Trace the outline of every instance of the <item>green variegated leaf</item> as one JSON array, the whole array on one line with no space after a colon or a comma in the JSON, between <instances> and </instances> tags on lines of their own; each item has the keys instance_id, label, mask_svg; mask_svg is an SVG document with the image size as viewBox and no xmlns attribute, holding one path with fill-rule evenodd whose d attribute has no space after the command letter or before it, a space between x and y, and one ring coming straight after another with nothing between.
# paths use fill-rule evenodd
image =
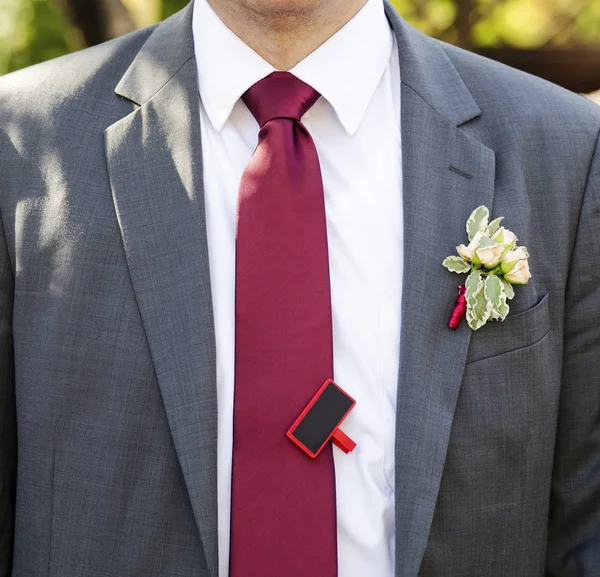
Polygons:
<instances>
[{"instance_id":1,"label":"green variegated leaf","mask_svg":"<svg viewBox=\"0 0 600 577\"><path fill-rule=\"evenodd\" d=\"M508 300L512 300L515 296L514 289L511 283L510 283L503 278L501 278L502 286L503 284L503 289L505 293Z\"/></svg>"},{"instance_id":2,"label":"green variegated leaf","mask_svg":"<svg viewBox=\"0 0 600 577\"><path fill-rule=\"evenodd\" d=\"M496 233L501 223L504 219L504 217L499 217L491 222L487 227L486 232L487 235L491 237L492 236Z\"/></svg>"},{"instance_id":3,"label":"green variegated leaf","mask_svg":"<svg viewBox=\"0 0 600 577\"><path fill-rule=\"evenodd\" d=\"M460 274L467 273L471 270L471 264L459 256L449 256L442 262L443 266L447 268L451 272Z\"/></svg>"},{"instance_id":4,"label":"green variegated leaf","mask_svg":"<svg viewBox=\"0 0 600 577\"><path fill-rule=\"evenodd\" d=\"M474 306L476 302L476 296L479 291L483 286L483 281L482 274L479 270L475 270L468 276L465 282L466 290L465 296L468 305Z\"/></svg>"},{"instance_id":5,"label":"green variegated leaf","mask_svg":"<svg viewBox=\"0 0 600 577\"><path fill-rule=\"evenodd\" d=\"M476 249L478 249L483 248L481 249L491 248L499 246L499 243L486 236L481 236L481 237L477 246Z\"/></svg>"},{"instance_id":6,"label":"green variegated leaf","mask_svg":"<svg viewBox=\"0 0 600 577\"><path fill-rule=\"evenodd\" d=\"M473 211L468 220L466 226L469 241L470 242L478 231L484 232L488 226L489 218L489 210L484 206L480 206Z\"/></svg>"},{"instance_id":7,"label":"green variegated leaf","mask_svg":"<svg viewBox=\"0 0 600 577\"><path fill-rule=\"evenodd\" d=\"M490 319L492 310L491 304L485 297L483 286L483 280L481 280L474 298L476 299L473 305L468 302L466 315L468 324L472 330L477 330L486 324L486 322Z\"/></svg>"},{"instance_id":8,"label":"green variegated leaf","mask_svg":"<svg viewBox=\"0 0 600 577\"><path fill-rule=\"evenodd\" d=\"M503 321L504 321L509 312L509 306L506 302L506 300L505 299L503 303L501 306L498 311L500 315L500 316L498 320Z\"/></svg>"},{"instance_id":9,"label":"green variegated leaf","mask_svg":"<svg viewBox=\"0 0 600 577\"><path fill-rule=\"evenodd\" d=\"M504 291L502 283L499 277L495 275L490 275L486 277L484 285L484 293L487 300L491 306L491 315L494 320L504 320L503 315L506 308L506 295Z\"/></svg>"},{"instance_id":10,"label":"green variegated leaf","mask_svg":"<svg viewBox=\"0 0 600 577\"><path fill-rule=\"evenodd\" d=\"M484 287L484 292L486 297L492 304L494 308L500 305L501 298L503 293L502 285L498 276L494 275L488 275L485 280Z\"/></svg>"}]
</instances>

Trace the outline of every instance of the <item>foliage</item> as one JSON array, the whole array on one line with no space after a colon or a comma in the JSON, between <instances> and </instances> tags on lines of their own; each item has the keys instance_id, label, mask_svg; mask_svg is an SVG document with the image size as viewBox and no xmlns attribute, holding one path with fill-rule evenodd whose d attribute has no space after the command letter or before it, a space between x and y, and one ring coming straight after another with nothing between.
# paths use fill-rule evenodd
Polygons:
<instances>
[{"instance_id":1,"label":"foliage","mask_svg":"<svg viewBox=\"0 0 600 577\"><path fill-rule=\"evenodd\" d=\"M392 0L392 3L403 17L414 26L429 35L452 42L456 40L456 34L452 27L456 20L458 12L456 0Z\"/></svg>"},{"instance_id":2,"label":"foliage","mask_svg":"<svg viewBox=\"0 0 600 577\"><path fill-rule=\"evenodd\" d=\"M162 10L161 15L162 19L164 19L181 9L187 4L187 0L162 0Z\"/></svg>"},{"instance_id":3,"label":"foliage","mask_svg":"<svg viewBox=\"0 0 600 577\"><path fill-rule=\"evenodd\" d=\"M470 40L474 47L492 47L507 46L519 48L538 48L548 46L560 46L578 44L600 44L600 0L392 0L393 4L410 23L430 35L452 42L457 40L457 21L460 8L469 12L466 19L471 28Z\"/></svg>"},{"instance_id":4,"label":"foliage","mask_svg":"<svg viewBox=\"0 0 600 577\"><path fill-rule=\"evenodd\" d=\"M0 0L0 74L51 58L59 56L83 47L83 41L77 29L66 19L63 11L59 4L43 0Z\"/></svg>"},{"instance_id":5,"label":"foliage","mask_svg":"<svg viewBox=\"0 0 600 577\"><path fill-rule=\"evenodd\" d=\"M8 72L74 51L85 47L82 32L69 20L65 0L0 0L0 74ZM150 24L155 21L169 16L186 5L189 0L153 0L157 6L152 10L152 0L126 0L122 2L131 13L137 25L142 26Z\"/></svg>"}]
</instances>

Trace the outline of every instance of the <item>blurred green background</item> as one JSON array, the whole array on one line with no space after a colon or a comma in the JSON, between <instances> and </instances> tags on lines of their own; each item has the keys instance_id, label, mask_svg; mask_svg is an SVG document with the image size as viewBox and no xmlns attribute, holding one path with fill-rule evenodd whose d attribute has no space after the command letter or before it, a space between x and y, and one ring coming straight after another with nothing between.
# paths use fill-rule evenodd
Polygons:
<instances>
[{"instance_id":1,"label":"blurred green background","mask_svg":"<svg viewBox=\"0 0 600 577\"><path fill-rule=\"evenodd\" d=\"M428 34L547 78L575 91L590 92L600 89L600 0L393 0L394 5L407 20ZM5 73L91 45L163 19L186 5L189 0L0 0L0 75Z\"/></svg>"}]
</instances>

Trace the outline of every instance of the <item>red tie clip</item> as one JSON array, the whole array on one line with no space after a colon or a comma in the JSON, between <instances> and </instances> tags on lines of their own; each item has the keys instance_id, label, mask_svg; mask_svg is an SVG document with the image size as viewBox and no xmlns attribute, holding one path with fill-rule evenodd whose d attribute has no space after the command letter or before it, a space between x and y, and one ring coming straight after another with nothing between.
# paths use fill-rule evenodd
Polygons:
<instances>
[{"instance_id":1,"label":"red tie clip","mask_svg":"<svg viewBox=\"0 0 600 577\"><path fill-rule=\"evenodd\" d=\"M287 432L287 436L291 441L311 458L316 458L330 440L339 448L347 454L356 448L356 443L338 428L357 402L332 380L328 378Z\"/></svg>"}]
</instances>

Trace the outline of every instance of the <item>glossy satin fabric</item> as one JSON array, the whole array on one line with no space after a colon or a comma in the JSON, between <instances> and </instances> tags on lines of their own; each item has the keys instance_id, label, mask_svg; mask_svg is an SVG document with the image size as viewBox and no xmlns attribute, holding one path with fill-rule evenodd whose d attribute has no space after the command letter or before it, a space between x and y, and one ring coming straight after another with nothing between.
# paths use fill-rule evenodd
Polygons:
<instances>
[{"instance_id":1,"label":"glossy satin fabric","mask_svg":"<svg viewBox=\"0 0 600 577\"><path fill-rule=\"evenodd\" d=\"M288 440L284 434L325 380L333 376L333 355L330 288L324 197L320 167L314 142L299 120L320 96L316 91L287 72L276 72L251 87L242 98L261 126L258 145L242 177L238 199L236 245L235 374L230 577L257 575L264 577L335 577L337 573L335 478L331 444L313 461Z\"/></svg>"}]
</instances>

